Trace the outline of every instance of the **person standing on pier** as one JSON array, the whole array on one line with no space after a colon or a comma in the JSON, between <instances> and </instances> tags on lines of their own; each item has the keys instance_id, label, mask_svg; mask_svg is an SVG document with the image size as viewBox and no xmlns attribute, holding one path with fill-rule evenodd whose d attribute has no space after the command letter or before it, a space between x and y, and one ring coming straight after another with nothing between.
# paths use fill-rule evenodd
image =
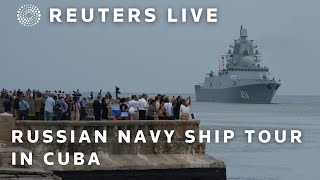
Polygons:
<instances>
[{"instance_id":1,"label":"person standing on pier","mask_svg":"<svg viewBox=\"0 0 320 180\"><path fill-rule=\"evenodd\" d=\"M160 102L160 106L157 110L157 113L159 120L163 120L167 119L166 116L166 111L164 107L165 102L163 101L165 100L161 100Z\"/></svg>"},{"instance_id":2,"label":"person standing on pier","mask_svg":"<svg viewBox=\"0 0 320 180\"><path fill-rule=\"evenodd\" d=\"M62 109L62 113L61 120L67 120L68 118L67 119L68 115L68 111L69 107L68 103L64 100L64 98L61 99Z\"/></svg>"},{"instance_id":3,"label":"person standing on pier","mask_svg":"<svg viewBox=\"0 0 320 180\"><path fill-rule=\"evenodd\" d=\"M121 116L120 117L121 113L120 104L120 100L119 98L117 99L112 101L111 103L112 115L113 115L115 120L120 120Z\"/></svg>"},{"instance_id":4,"label":"person standing on pier","mask_svg":"<svg viewBox=\"0 0 320 180\"><path fill-rule=\"evenodd\" d=\"M81 110L80 117L81 120L87 120L87 114L86 107L87 109L86 105L86 101L87 101L86 97L83 97L80 101Z\"/></svg>"},{"instance_id":5,"label":"person standing on pier","mask_svg":"<svg viewBox=\"0 0 320 180\"><path fill-rule=\"evenodd\" d=\"M155 104L157 111L160 107L160 104L161 96L159 93L155 98Z\"/></svg>"},{"instance_id":6,"label":"person standing on pier","mask_svg":"<svg viewBox=\"0 0 320 180\"><path fill-rule=\"evenodd\" d=\"M9 99L9 95L4 95L3 105L4 111L4 112L11 113L11 107L12 105L10 100Z\"/></svg>"},{"instance_id":7,"label":"person standing on pier","mask_svg":"<svg viewBox=\"0 0 320 180\"><path fill-rule=\"evenodd\" d=\"M176 100L174 102L175 105L173 107L173 114L175 119L180 119L180 108L182 103L182 99L181 96L178 96Z\"/></svg>"},{"instance_id":8,"label":"person standing on pier","mask_svg":"<svg viewBox=\"0 0 320 180\"><path fill-rule=\"evenodd\" d=\"M110 92L108 91L105 95L105 97L109 102L112 98L112 96Z\"/></svg>"},{"instance_id":9,"label":"person standing on pier","mask_svg":"<svg viewBox=\"0 0 320 180\"><path fill-rule=\"evenodd\" d=\"M65 120L71 120L71 112L72 106L71 108L72 103L72 99L70 95L71 94L66 94L66 100L65 101L67 105L67 111L65 113L65 118L66 116Z\"/></svg>"},{"instance_id":10,"label":"person standing on pier","mask_svg":"<svg viewBox=\"0 0 320 180\"><path fill-rule=\"evenodd\" d=\"M119 107L121 112L120 116L120 120L128 120L129 118L128 106L127 106L126 102L126 98L122 98L120 99L120 103Z\"/></svg>"},{"instance_id":11,"label":"person standing on pier","mask_svg":"<svg viewBox=\"0 0 320 180\"><path fill-rule=\"evenodd\" d=\"M71 120L78 121L80 120L80 116L81 106L79 102L79 99L78 99L74 97L71 109Z\"/></svg>"},{"instance_id":12,"label":"person standing on pier","mask_svg":"<svg viewBox=\"0 0 320 180\"><path fill-rule=\"evenodd\" d=\"M95 120L101 120L101 112L102 110L101 97L102 96L98 95L97 98L93 103L93 108L94 112Z\"/></svg>"},{"instance_id":13,"label":"person standing on pier","mask_svg":"<svg viewBox=\"0 0 320 180\"><path fill-rule=\"evenodd\" d=\"M41 112L43 109L44 104L42 96L42 94L38 92L37 95L37 96L34 102L35 118L37 120L41 120L42 118Z\"/></svg>"},{"instance_id":14,"label":"person standing on pier","mask_svg":"<svg viewBox=\"0 0 320 180\"><path fill-rule=\"evenodd\" d=\"M104 98L102 98L102 104L101 102L102 108L102 119L104 120L108 120L108 105L107 100L104 96Z\"/></svg>"},{"instance_id":15,"label":"person standing on pier","mask_svg":"<svg viewBox=\"0 0 320 180\"><path fill-rule=\"evenodd\" d=\"M44 116L44 120L52 121L53 111L53 110L55 106L55 100L51 97L54 95L50 94L48 97L48 99L47 97L45 101Z\"/></svg>"},{"instance_id":16,"label":"person standing on pier","mask_svg":"<svg viewBox=\"0 0 320 180\"><path fill-rule=\"evenodd\" d=\"M147 109L147 119L150 120L155 120L157 118L157 114L156 101L152 99L149 101L149 105Z\"/></svg>"},{"instance_id":17,"label":"person standing on pier","mask_svg":"<svg viewBox=\"0 0 320 180\"><path fill-rule=\"evenodd\" d=\"M165 97L164 104L164 108L166 113L166 117L168 120L172 120L174 119L173 114L173 108L172 104L169 99L169 97Z\"/></svg>"},{"instance_id":18,"label":"person standing on pier","mask_svg":"<svg viewBox=\"0 0 320 180\"><path fill-rule=\"evenodd\" d=\"M56 118L54 119L57 120L61 120L62 114L62 107L61 98L62 98L60 94L58 98L56 93L55 92L54 98L55 102L54 113Z\"/></svg>"},{"instance_id":19,"label":"person standing on pier","mask_svg":"<svg viewBox=\"0 0 320 180\"><path fill-rule=\"evenodd\" d=\"M49 95L48 91L46 90L44 94L44 98L47 99Z\"/></svg>"},{"instance_id":20,"label":"person standing on pier","mask_svg":"<svg viewBox=\"0 0 320 180\"><path fill-rule=\"evenodd\" d=\"M20 115L20 119L22 120L26 120L28 119L28 115L30 107L27 100L26 101L26 96L22 96L24 97L20 98L19 107Z\"/></svg>"},{"instance_id":21,"label":"person standing on pier","mask_svg":"<svg viewBox=\"0 0 320 180\"><path fill-rule=\"evenodd\" d=\"M20 113L19 106L20 98L22 98L23 94L23 93L19 91L18 90L17 95L14 100L13 105L15 116L16 120L19 120L20 118Z\"/></svg>"},{"instance_id":22,"label":"person standing on pier","mask_svg":"<svg viewBox=\"0 0 320 180\"><path fill-rule=\"evenodd\" d=\"M182 103L180 107L180 119L183 120L189 120L190 118L190 109L191 101L190 96L188 100L184 99L183 98Z\"/></svg>"},{"instance_id":23,"label":"person standing on pier","mask_svg":"<svg viewBox=\"0 0 320 180\"><path fill-rule=\"evenodd\" d=\"M13 97L16 97L17 96L17 92L15 88L12 94Z\"/></svg>"},{"instance_id":24,"label":"person standing on pier","mask_svg":"<svg viewBox=\"0 0 320 180\"><path fill-rule=\"evenodd\" d=\"M143 94L141 98L138 102L139 118L139 120L146 120L146 109L148 104L147 103L148 96L145 94Z\"/></svg>"},{"instance_id":25,"label":"person standing on pier","mask_svg":"<svg viewBox=\"0 0 320 180\"><path fill-rule=\"evenodd\" d=\"M33 89L32 94L32 99L36 99L36 91L37 90Z\"/></svg>"},{"instance_id":26,"label":"person standing on pier","mask_svg":"<svg viewBox=\"0 0 320 180\"><path fill-rule=\"evenodd\" d=\"M132 99L128 102L130 117L131 115L131 120L137 120L139 119L138 106L138 97L136 95L132 95L131 98Z\"/></svg>"},{"instance_id":27,"label":"person standing on pier","mask_svg":"<svg viewBox=\"0 0 320 180\"><path fill-rule=\"evenodd\" d=\"M93 91L91 91L90 94L90 99L88 100L93 100Z\"/></svg>"}]
</instances>

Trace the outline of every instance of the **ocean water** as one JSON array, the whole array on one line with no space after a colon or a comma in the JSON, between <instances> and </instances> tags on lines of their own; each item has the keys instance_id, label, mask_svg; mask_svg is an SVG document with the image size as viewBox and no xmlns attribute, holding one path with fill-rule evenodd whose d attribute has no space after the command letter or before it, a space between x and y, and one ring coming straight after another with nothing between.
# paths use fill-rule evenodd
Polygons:
<instances>
[{"instance_id":1,"label":"ocean water","mask_svg":"<svg viewBox=\"0 0 320 180\"><path fill-rule=\"evenodd\" d=\"M271 104L255 104L211 103L193 101L191 110L199 121L201 130L211 130L212 134L211 143L207 143L207 154L224 161L227 168L227 179L232 180L316 180L320 179L318 174L320 170L320 96L275 96ZM222 134L220 134L220 143L214 143L214 130L233 130L236 136L226 144L224 144ZM287 141L282 144L274 143L274 130L287 130ZM269 130L273 136L269 143L263 144L258 141L258 132L262 130ZM290 130L300 130L302 133L301 143L290 144ZM247 135L243 132L248 129L257 131L250 145L247 141ZM180 94L184 97L190 97L194 100L194 94ZM126 97L136 93L123 93L120 97ZM169 96L177 96L177 94L166 94ZM157 94L149 94L149 97L153 97ZM90 93L84 93L86 96Z\"/></svg>"},{"instance_id":2,"label":"ocean water","mask_svg":"<svg viewBox=\"0 0 320 180\"><path fill-rule=\"evenodd\" d=\"M225 145L223 142L218 143L214 143L214 138L211 139L211 143L207 144L207 153L212 156L225 162L227 167L227 178L239 180L293 180L310 179L314 180L319 179L320 164L320 96L276 96L271 104L241 104L219 103L211 103L193 102L192 109L196 116L201 122L201 129L206 130L224 130L229 129L235 131L235 137ZM282 144L274 143L274 129L283 130L287 130L287 141ZM290 144L290 130L299 129L302 133L302 144ZM271 142L264 144L258 141L258 132L264 129L269 130L272 134ZM243 132L247 129L257 130L253 138L253 143L247 144L247 135Z\"/></svg>"}]
</instances>

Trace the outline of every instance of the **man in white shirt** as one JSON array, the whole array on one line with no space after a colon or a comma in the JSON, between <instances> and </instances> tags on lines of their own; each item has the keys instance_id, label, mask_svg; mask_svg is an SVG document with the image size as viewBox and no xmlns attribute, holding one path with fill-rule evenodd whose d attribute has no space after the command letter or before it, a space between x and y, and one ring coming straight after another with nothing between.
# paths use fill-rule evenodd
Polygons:
<instances>
[{"instance_id":1,"label":"man in white shirt","mask_svg":"<svg viewBox=\"0 0 320 180\"><path fill-rule=\"evenodd\" d=\"M51 97L54 95L49 95L49 97L45 100L44 115L44 120L47 120L52 121L52 117L55 104L55 100Z\"/></svg>"},{"instance_id":2,"label":"man in white shirt","mask_svg":"<svg viewBox=\"0 0 320 180\"><path fill-rule=\"evenodd\" d=\"M173 118L173 107L171 102L170 102L168 97L166 97L165 100L164 107L166 111L166 115L168 120L172 120Z\"/></svg>"},{"instance_id":3,"label":"man in white shirt","mask_svg":"<svg viewBox=\"0 0 320 180\"><path fill-rule=\"evenodd\" d=\"M128 103L129 111L131 118L131 120L137 120L139 119L138 106L138 97L136 95L132 95L131 98L131 99Z\"/></svg>"},{"instance_id":4,"label":"man in white shirt","mask_svg":"<svg viewBox=\"0 0 320 180\"><path fill-rule=\"evenodd\" d=\"M147 100L148 96L145 94L143 94L141 98L138 102L139 118L139 120L146 120L146 116Z\"/></svg>"}]
</instances>

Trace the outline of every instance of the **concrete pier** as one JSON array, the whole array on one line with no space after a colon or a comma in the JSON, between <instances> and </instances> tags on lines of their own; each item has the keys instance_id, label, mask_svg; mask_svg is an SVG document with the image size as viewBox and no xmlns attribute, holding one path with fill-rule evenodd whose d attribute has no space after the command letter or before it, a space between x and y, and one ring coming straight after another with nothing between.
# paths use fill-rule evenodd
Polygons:
<instances>
[{"instance_id":1,"label":"concrete pier","mask_svg":"<svg viewBox=\"0 0 320 180\"><path fill-rule=\"evenodd\" d=\"M18 151L17 147L24 151L32 151L35 163L29 167L19 167L7 165L0 164L0 171L9 168L16 174L24 173L22 169L37 169L39 174L45 174L47 178L78 179L156 179L226 179L226 168L223 162L205 154L205 144L199 143L198 139L192 144L185 143L186 138L184 134L186 130L195 130L195 138L199 132L199 121L166 120L136 121L51 121L15 121L11 115L10 121L14 122L12 128L3 128L2 124L7 123L8 117L4 121L4 116L0 115L0 128L6 133L0 133L2 138L7 139L5 148L7 152ZM28 130L38 130L42 132L45 130L52 130L54 135L57 130L75 131L76 137L75 143L68 142L61 145L55 141L49 144L42 143L42 135L39 136L40 140L36 143L28 143L25 138L24 143L11 145L11 131L13 128L21 130L25 135ZM88 134L93 138L94 130L107 130L107 143L77 143L81 130L87 130ZM131 138L135 137L137 130L142 130L146 136L147 143L118 143L118 130L131 130ZM92 152L96 152L99 158L100 165L89 165L85 164L80 166L74 165L72 154L75 152L81 152L85 154L85 162L88 162L89 156ZM175 130L171 143L167 143L165 135L161 133L158 143L152 143L149 130ZM69 152L71 156L69 164L64 166L59 164L57 160L57 152ZM50 166L44 164L43 157L46 152L52 152L56 154L47 159L55 164Z\"/></svg>"},{"instance_id":2,"label":"concrete pier","mask_svg":"<svg viewBox=\"0 0 320 180\"><path fill-rule=\"evenodd\" d=\"M23 165L25 166L18 165L16 166L12 166L12 152L16 152L18 155L21 151L26 153L31 152L31 150L11 143L11 131L16 128L16 121L11 114L6 113L2 113L0 116L0 179L3 180L7 179L10 180L20 179L33 180L41 179L50 180L60 180L61 178L53 174L53 172L44 168L40 162L35 161L32 166ZM15 158L20 159L20 155Z\"/></svg>"}]
</instances>

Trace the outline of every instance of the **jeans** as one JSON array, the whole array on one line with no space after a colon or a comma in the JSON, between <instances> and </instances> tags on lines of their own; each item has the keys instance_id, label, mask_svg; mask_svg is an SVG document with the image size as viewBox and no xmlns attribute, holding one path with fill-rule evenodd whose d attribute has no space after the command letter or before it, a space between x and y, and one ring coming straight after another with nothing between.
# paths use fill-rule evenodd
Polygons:
<instances>
[{"instance_id":1,"label":"jeans","mask_svg":"<svg viewBox=\"0 0 320 180\"><path fill-rule=\"evenodd\" d=\"M28 118L28 110L21 110L20 113L20 119L23 120L27 120Z\"/></svg>"},{"instance_id":2,"label":"jeans","mask_svg":"<svg viewBox=\"0 0 320 180\"><path fill-rule=\"evenodd\" d=\"M81 112L80 117L81 120L87 120L87 113L85 108L81 108Z\"/></svg>"},{"instance_id":3,"label":"jeans","mask_svg":"<svg viewBox=\"0 0 320 180\"><path fill-rule=\"evenodd\" d=\"M44 114L44 120L47 120L52 121L52 118L53 112L51 112L45 111Z\"/></svg>"}]
</instances>

